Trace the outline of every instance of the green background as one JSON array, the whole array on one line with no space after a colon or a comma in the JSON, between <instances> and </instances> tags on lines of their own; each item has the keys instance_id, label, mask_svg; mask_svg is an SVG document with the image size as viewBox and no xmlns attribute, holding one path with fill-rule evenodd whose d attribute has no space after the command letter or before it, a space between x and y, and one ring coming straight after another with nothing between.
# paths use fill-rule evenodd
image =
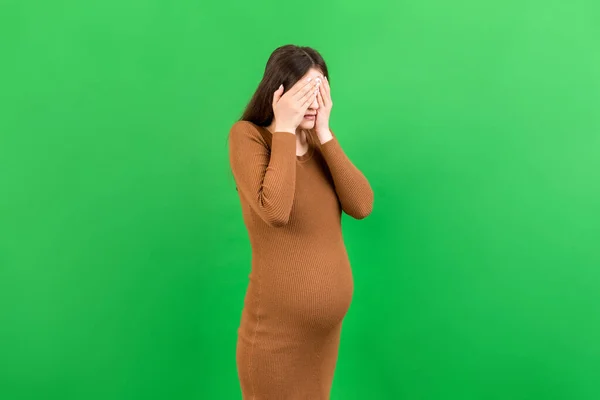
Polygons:
<instances>
[{"instance_id":1,"label":"green background","mask_svg":"<svg viewBox=\"0 0 600 400\"><path fill-rule=\"evenodd\" d=\"M135 0L73 1L2 0L0 7L0 399L241 399L235 364L235 341L250 265L250 250L227 158L227 134L259 82L268 56L278 46L291 43L316 47L329 63L334 104L332 125L348 155L371 181L376 196L374 213L363 222L344 218L344 232L355 276L355 298L345 321L332 399L511 399L599 399L600 391L600 3L593 0L423 1L334 1L319 3Z\"/></svg>"}]
</instances>

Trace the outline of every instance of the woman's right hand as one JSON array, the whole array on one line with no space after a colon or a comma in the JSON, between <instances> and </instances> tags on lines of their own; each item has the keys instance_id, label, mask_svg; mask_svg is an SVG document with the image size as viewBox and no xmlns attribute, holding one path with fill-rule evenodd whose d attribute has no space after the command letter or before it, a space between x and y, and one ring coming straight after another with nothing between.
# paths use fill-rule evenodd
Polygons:
<instances>
[{"instance_id":1,"label":"woman's right hand","mask_svg":"<svg viewBox=\"0 0 600 400\"><path fill-rule=\"evenodd\" d=\"M283 94L284 89L282 84L274 93L273 100L273 107L275 122L275 132L289 132L295 134L297 128L303 120L306 110L315 99L318 92L318 88L320 81L309 78L297 82L289 91Z\"/></svg>"}]
</instances>

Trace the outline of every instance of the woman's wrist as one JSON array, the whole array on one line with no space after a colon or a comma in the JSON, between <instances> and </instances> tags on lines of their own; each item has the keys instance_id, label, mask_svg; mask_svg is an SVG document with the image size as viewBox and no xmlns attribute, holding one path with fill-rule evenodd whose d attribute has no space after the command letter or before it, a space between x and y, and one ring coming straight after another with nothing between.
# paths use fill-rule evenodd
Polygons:
<instances>
[{"instance_id":1,"label":"woman's wrist","mask_svg":"<svg viewBox=\"0 0 600 400\"><path fill-rule=\"evenodd\" d=\"M326 144L324 143L328 142L333 139L333 135L329 129L325 130L321 130L317 131L317 135L319 140L321 144Z\"/></svg>"}]
</instances>

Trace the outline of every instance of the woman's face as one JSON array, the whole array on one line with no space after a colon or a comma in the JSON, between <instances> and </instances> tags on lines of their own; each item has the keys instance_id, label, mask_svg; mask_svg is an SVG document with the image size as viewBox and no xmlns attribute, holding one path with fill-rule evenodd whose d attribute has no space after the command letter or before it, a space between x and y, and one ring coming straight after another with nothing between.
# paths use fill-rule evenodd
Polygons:
<instances>
[{"instance_id":1,"label":"woman's face","mask_svg":"<svg viewBox=\"0 0 600 400\"><path fill-rule=\"evenodd\" d=\"M317 111L319 107L317 99L315 97L314 101L310 104L308 108L302 121L298 127L300 129L304 129L308 130L314 128L315 124L316 117ZM312 78L314 80L318 78L323 80L323 75L321 71L317 69L311 68L307 73L302 79Z\"/></svg>"}]
</instances>

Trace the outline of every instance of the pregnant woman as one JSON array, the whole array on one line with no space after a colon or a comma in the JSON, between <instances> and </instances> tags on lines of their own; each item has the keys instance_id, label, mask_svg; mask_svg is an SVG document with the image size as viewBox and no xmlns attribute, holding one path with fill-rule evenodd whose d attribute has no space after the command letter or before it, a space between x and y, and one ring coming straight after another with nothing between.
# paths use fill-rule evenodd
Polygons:
<instances>
[{"instance_id":1,"label":"pregnant woman","mask_svg":"<svg viewBox=\"0 0 600 400\"><path fill-rule=\"evenodd\" d=\"M342 323L351 302L353 291L353 279L341 228L342 211L358 220L370 215L373 205L373 192L367 179L347 157L329 126L332 103L327 67L319 53L312 48L287 45L276 49L269 58L262 80L241 118L231 128L229 140L229 157L252 250L251 270L238 332L237 351L237 365L243 398L249 400L324 400L329 398L338 352Z\"/></svg>"}]
</instances>

